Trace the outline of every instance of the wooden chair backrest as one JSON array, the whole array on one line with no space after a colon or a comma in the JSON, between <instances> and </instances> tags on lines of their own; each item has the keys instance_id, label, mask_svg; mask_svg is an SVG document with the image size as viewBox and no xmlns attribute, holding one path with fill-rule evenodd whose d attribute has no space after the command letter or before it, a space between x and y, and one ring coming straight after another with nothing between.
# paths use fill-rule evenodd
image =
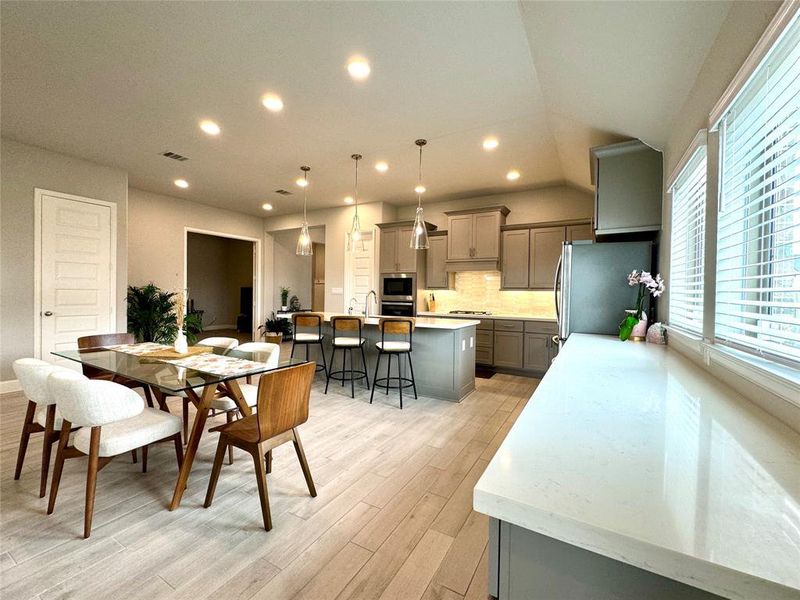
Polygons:
<instances>
[{"instance_id":1,"label":"wooden chair backrest","mask_svg":"<svg viewBox=\"0 0 800 600\"><path fill-rule=\"evenodd\" d=\"M335 316L331 318L331 325L334 331L334 332L343 331L360 331L362 325L364 320L363 317L355 316L351 316Z\"/></svg>"},{"instance_id":2,"label":"wooden chair backrest","mask_svg":"<svg viewBox=\"0 0 800 600\"><path fill-rule=\"evenodd\" d=\"M312 312L308 313L296 313L292 315L292 319L294 328L301 327L315 327L317 328L321 327L324 317L323 313L317 313Z\"/></svg>"},{"instance_id":3,"label":"wooden chair backrest","mask_svg":"<svg viewBox=\"0 0 800 600\"><path fill-rule=\"evenodd\" d=\"M306 422L308 418L310 392L316 368L315 362L311 362L269 372L261 376L258 387L258 402L257 415L259 431L259 441L263 441L285 432Z\"/></svg>"},{"instance_id":4,"label":"wooden chair backrest","mask_svg":"<svg viewBox=\"0 0 800 600\"><path fill-rule=\"evenodd\" d=\"M135 338L133 334L129 333L110 333L106 334L101 334L78 337L77 344L79 349L84 349L115 345L130 344L135 343ZM85 376L89 378L95 378L106 372L99 369L86 365L82 364L82 371Z\"/></svg>"},{"instance_id":5,"label":"wooden chair backrest","mask_svg":"<svg viewBox=\"0 0 800 600\"><path fill-rule=\"evenodd\" d=\"M382 317L379 321L379 328L383 333L388 334L407 335L414 331L415 327L415 319L412 317Z\"/></svg>"}]
</instances>

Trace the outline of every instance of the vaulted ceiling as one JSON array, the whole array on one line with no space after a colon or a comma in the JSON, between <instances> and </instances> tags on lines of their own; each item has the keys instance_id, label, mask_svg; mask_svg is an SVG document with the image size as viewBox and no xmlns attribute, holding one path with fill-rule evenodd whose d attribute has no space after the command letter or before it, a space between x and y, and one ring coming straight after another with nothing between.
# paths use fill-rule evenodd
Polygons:
<instances>
[{"instance_id":1,"label":"vaulted ceiling","mask_svg":"<svg viewBox=\"0 0 800 600\"><path fill-rule=\"evenodd\" d=\"M663 146L673 118L683 103L729 9L730 2L237 2L4 2L0 5L2 77L2 136L127 170L131 186L259 215L264 201L274 204L276 214L298 211L302 195L294 183L301 164L311 165L310 207L337 206L352 192L352 152L362 153L359 195L366 201L413 202L417 167L416 137L427 137L424 178L430 199L482 194L564 182L589 190L588 148L635 136L656 147ZM353 53L369 58L372 75L360 84L349 77L344 64ZM267 90L280 94L286 107L278 114L265 111L259 100ZM223 128L220 137L210 138L198 129L199 119L212 118ZM480 145L486 134L500 138L499 148L487 153ZM190 158L180 163L160 155L169 150ZM380 174L372 167L379 159L390 163L389 172ZM509 184L504 174L515 167L523 176ZM179 176L191 182L185 191L172 185ZM286 197L274 193L280 187L294 192Z\"/></svg>"}]
</instances>

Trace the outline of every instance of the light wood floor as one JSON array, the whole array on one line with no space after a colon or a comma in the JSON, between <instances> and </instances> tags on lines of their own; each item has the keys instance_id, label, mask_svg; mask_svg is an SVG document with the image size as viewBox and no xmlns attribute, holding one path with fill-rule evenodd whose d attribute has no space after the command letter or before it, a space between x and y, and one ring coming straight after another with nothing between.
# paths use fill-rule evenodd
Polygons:
<instances>
[{"instance_id":1,"label":"light wood floor","mask_svg":"<svg viewBox=\"0 0 800 600\"><path fill-rule=\"evenodd\" d=\"M300 429L319 495L310 498L290 444L275 450L272 474L268 478L274 530L263 531L251 459L237 450L235 465L223 467L213 506L202 508L217 436L205 435L181 507L172 513L166 509L178 471L171 443L151 448L148 472L144 475L128 456L117 458L100 473L92 537L81 539L86 460L67 460L55 513L47 517L45 499L38 499L40 436L32 437L21 481L12 481L25 400L19 395L3 397L0 406L0 596L4 599L104 598L125 599L195 598L420 599L472 600L486 597L487 557L487 518L471 510L473 487L536 386L536 380L504 375L477 381L478 389L460 404L429 399L409 400L400 412L395 394L376 393L376 403L369 406L367 391L357 391L355 400L339 386L323 396L324 379L318 374L312 396L310 421Z\"/></svg>"}]
</instances>

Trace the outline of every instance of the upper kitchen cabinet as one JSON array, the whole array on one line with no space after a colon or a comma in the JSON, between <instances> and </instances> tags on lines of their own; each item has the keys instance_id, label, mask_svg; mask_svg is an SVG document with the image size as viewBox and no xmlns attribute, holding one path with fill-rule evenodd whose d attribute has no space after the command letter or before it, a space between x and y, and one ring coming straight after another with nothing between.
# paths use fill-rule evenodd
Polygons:
<instances>
[{"instance_id":1,"label":"upper kitchen cabinet","mask_svg":"<svg viewBox=\"0 0 800 600\"><path fill-rule=\"evenodd\" d=\"M506 289L527 289L529 285L529 253L530 229L516 229L502 232L501 288Z\"/></svg>"},{"instance_id":2,"label":"upper kitchen cabinet","mask_svg":"<svg viewBox=\"0 0 800 600\"><path fill-rule=\"evenodd\" d=\"M379 263L381 273L417 273L425 263L425 255L418 256L418 251L411 248L410 243L413 225L413 221L405 221L401 222L377 224L381 231L380 238L380 250ZM436 225L425 222L429 232L436 230Z\"/></svg>"},{"instance_id":3,"label":"upper kitchen cabinet","mask_svg":"<svg viewBox=\"0 0 800 600\"><path fill-rule=\"evenodd\" d=\"M426 273L426 281L425 285L426 289L448 289L452 288L453 284L454 275L446 270L448 231L436 231L429 233L429 247L427 251L426 262L427 266Z\"/></svg>"},{"instance_id":4,"label":"upper kitchen cabinet","mask_svg":"<svg viewBox=\"0 0 800 600\"><path fill-rule=\"evenodd\" d=\"M529 289L553 289L554 279L558 261L562 250L562 244L565 240L565 227L544 227L531 229L530 236L529 277Z\"/></svg>"},{"instance_id":5,"label":"upper kitchen cabinet","mask_svg":"<svg viewBox=\"0 0 800 600\"><path fill-rule=\"evenodd\" d=\"M662 153L638 140L594 148L590 150L592 181L596 188L594 228L596 236L636 234L636 237L654 237L661 227L663 158Z\"/></svg>"},{"instance_id":6,"label":"upper kitchen cabinet","mask_svg":"<svg viewBox=\"0 0 800 600\"><path fill-rule=\"evenodd\" d=\"M497 270L500 257L500 229L504 224L510 209L504 206L497 206L478 209L451 211L446 213L448 219L447 270L454 271Z\"/></svg>"},{"instance_id":7,"label":"upper kitchen cabinet","mask_svg":"<svg viewBox=\"0 0 800 600\"><path fill-rule=\"evenodd\" d=\"M575 241L588 240L592 241L594 238L593 229L591 223L584 223L586 224L568 225L566 229L566 241L571 242Z\"/></svg>"}]
</instances>

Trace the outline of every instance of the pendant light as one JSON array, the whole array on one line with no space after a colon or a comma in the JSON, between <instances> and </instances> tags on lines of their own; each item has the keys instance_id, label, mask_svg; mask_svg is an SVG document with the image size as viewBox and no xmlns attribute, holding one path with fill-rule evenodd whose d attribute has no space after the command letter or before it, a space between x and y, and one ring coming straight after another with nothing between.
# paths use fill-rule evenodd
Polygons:
<instances>
[{"instance_id":1,"label":"pendant light","mask_svg":"<svg viewBox=\"0 0 800 600\"><path fill-rule=\"evenodd\" d=\"M307 166L301 166L300 168L303 172L302 186L304 195L303 206L303 221L296 248L296 255L303 256L309 256L313 254L313 249L309 231L307 217L308 173L311 169Z\"/></svg>"},{"instance_id":2,"label":"pendant light","mask_svg":"<svg viewBox=\"0 0 800 600\"><path fill-rule=\"evenodd\" d=\"M362 238L360 222L358 212L358 161L364 158L359 154L354 154L350 156L355 161L355 171L354 192L353 196L354 202L354 214L350 231L347 236L347 251L364 252L364 243Z\"/></svg>"},{"instance_id":3,"label":"pendant light","mask_svg":"<svg viewBox=\"0 0 800 600\"><path fill-rule=\"evenodd\" d=\"M418 205L416 212L410 243L410 248L417 250L429 249L429 245L428 234L421 202L422 193L426 192L422 182L422 157L423 147L428 142L424 139L418 139L414 142L419 148L419 177L418 184L415 189L418 196Z\"/></svg>"}]
</instances>

